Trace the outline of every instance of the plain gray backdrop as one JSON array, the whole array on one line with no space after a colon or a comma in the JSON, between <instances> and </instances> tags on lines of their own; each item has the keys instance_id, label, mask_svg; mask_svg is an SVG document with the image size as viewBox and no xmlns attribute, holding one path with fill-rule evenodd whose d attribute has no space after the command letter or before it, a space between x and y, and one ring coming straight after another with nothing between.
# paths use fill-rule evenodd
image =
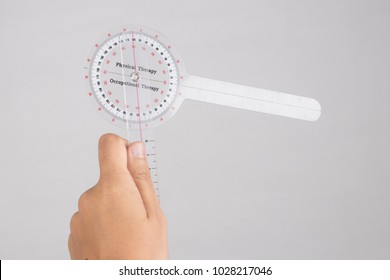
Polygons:
<instances>
[{"instance_id":1,"label":"plain gray backdrop","mask_svg":"<svg viewBox=\"0 0 390 280\"><path fill-rule=\"evenodd\" d=\"M390 2L386 0L324 0L190 1L176 0L154 1L20 1L0 0L0 120L1 124L0 155L0 259L68 259L67 243L70 216L77 210L77 200L81 193L96 183L98 177L97 144L101 134L111 132L126 135L94 112L86 95L82 67L95 41L112 27L128 24L144 25L158 30L167 36L181 53L188 73L196 75L316 98L322 105L323 113L318 122L307 122L191 101L186 101L171 121L156 130L158 145L159 177L162 207L169 221L170 256L178 259L390 259L390 123L390 31Z\"/></svg>"}]
</instances>

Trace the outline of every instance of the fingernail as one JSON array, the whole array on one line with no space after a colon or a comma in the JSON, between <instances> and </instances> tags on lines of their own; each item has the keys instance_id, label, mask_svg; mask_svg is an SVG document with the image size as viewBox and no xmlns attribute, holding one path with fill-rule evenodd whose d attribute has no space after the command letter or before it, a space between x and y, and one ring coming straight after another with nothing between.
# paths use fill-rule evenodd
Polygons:
<instances>
[{"instance_id":1,"label":"fingernail","mask_svg":"<svg viewBox=\"0 0 390 280\"><path fill-rule=\"evenodd\" d=\"M143 143L141 142L135 142L137 143L133 143L130 148L133 156L136 158L145 158L146 154L145 151L145 147Z\"/></svg>"}]
</instances>

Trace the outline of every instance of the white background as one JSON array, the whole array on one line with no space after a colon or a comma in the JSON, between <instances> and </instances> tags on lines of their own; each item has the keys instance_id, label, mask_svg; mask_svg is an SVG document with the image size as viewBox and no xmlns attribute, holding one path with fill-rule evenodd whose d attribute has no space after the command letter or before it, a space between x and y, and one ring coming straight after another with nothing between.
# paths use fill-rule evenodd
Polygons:
<instances>
[{"instance_id":1,"label":"white background","mask_svg":"<svg viewBox=\"0 0 390 280\"><path fill-rule=\"evenodd\" d=\"M82 67L97 38L114 27L126 24L144 25L158 30L167 36L181 52L187 71L191 74L315 98L322 104L323 114L318 122L313 123L188 101L181 108L171 121L156 130L158 153L161 202L169 221L170 257L180 259L370 259L390 258L390 193L389 189L390 169L389 81L390 67L390 1L337 0L323 1L304 0L214 1L147 1L2 1L0 5L0 128L0 259L66 259L70 217L76 209L79 194L95 184L98 177L97 144L99 136L108 131L125 135L94 112L86 95Z\"/></svg>"}]
</instances>

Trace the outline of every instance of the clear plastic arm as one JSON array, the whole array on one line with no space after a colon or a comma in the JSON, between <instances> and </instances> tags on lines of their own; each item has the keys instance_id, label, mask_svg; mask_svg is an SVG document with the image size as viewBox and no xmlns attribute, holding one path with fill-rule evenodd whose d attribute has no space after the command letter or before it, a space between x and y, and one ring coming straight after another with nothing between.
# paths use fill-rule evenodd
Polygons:
<instances>
[{"instance_id":1,"label":"clear plastic arm","mask_svg":"<svg viewBox=\"0 0 390 280\"><path fill-rule=\"evenodd\" d=\"M158 180L157 159L156 143L154 135L154 131L151 129L145 130L131 129L127 129L127 135L128 139L127 139L129 143L140 141L144 142L145 145L147 158L149 166L150 175L158 198L160 197Z\"/></svg>"},{"instance_id":2,"label":"clear plastic arm","mask_svg":"<svg viewBox=\"0 0 390 280\"><path fill-rule=\"evenodd\" d=\"M214 80L193 75L189 75L186 79L181 82L180 90L184 98L222 105L237 108L277 115L310 121L315 121L321 116L321 107L318 101L314 99L268 90L241 85L228 82Z\"/></svg>"}]
</instances>

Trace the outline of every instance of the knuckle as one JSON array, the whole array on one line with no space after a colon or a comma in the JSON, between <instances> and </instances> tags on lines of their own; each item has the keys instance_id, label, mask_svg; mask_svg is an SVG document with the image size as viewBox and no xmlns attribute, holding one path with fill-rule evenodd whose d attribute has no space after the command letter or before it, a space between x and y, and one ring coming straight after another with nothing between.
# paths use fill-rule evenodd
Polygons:
<instances>
[{"instance_id":1,"label":"knuckle","mask_svg":"<svg viewBox=\"0 0 390 280\"><path fill-rule=\"evenodd\" d=\"M151 179L150 173L147 171L136 171L134 175L135 179L138 180L146 181L150 181Z\"/></svg>"},{"instance_id":2,"label":"knuckle","mask_svg":"<svg viewBox=\"0 0 390 280\"><path fill-rule=\"evenodd\" d=\"M76 226L78 222L79 216L79 212L77 212L73 214L71 218L70 225L70 230L71 232L75 232Z\"/></svg>"},{"instance_id":3,"label":"knuckle","mask_svg":"<svg viewBox=\"0 0 390 280\"><path fill-rule=\"evenodd\" d=\"M75 212L72 216L71 219L71 223L74 222L75 222L76 218L77 220L79 216L79 212Z\"/></svg>"},{"instance_id":4,"label":"knuckle","mask_svg":"<svg viewBox=\"0 0 390 280\"><path fill-rule=\"evenodd\" d=\"M89 204L90 196L89 192L87 191L83 193L80 197L78 201L78 209L81 210L87 208Z\"/></svg>"}]
</instances>

